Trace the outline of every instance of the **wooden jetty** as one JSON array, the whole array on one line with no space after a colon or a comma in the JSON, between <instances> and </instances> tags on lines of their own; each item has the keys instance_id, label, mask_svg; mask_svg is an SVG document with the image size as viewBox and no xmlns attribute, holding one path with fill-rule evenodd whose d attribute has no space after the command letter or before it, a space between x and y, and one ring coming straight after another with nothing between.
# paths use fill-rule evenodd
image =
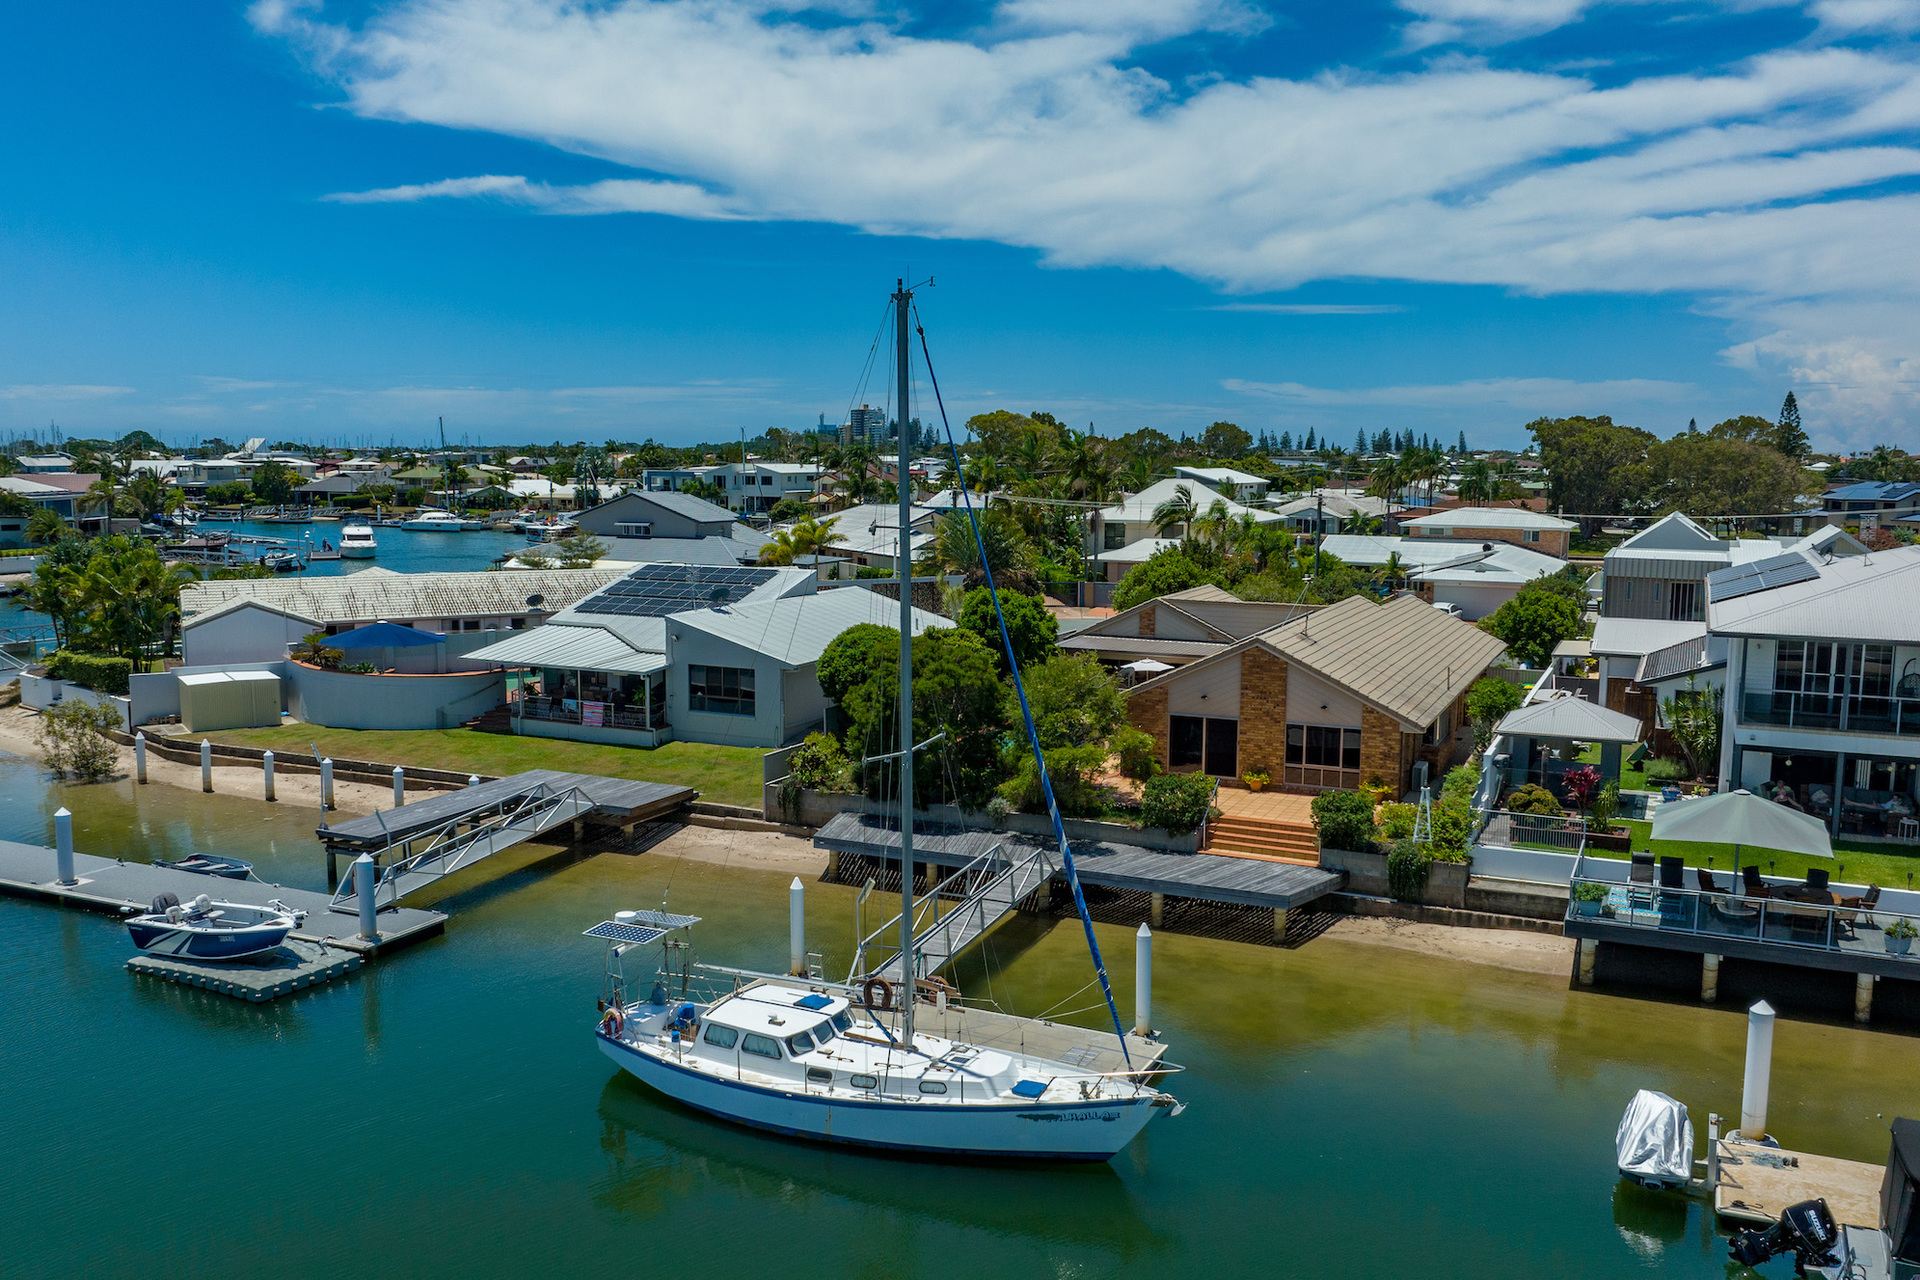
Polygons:
<instances>
[{"instance_id":1,"label":"wooden jetty","mask_svg":"<svg viewBox=\"0 0 1920 1280\"><path fill-rule=\"evenodd\" d=\"M364 959L355 951L319 943L291 940L263 956L219 963L143 953L126 960L129 971L184 985L193 986L256 1003L272 1000L304 988L319 985L361 967Z\"/></svg>"},{"instance_id":2,"label":"wooden jetty","mask_svg":"<svg viewBox=\"0 0 1920 1280\"><path fill-rule=\"evenodd\" d=\"M400 907L382 909L377 917L381 936L374 942L357 937L358 917L331 911L329 895L252 880L231 880L79 853L74 853L75 885L57 884L56 853L53 848L0 841L0 893L49 902L120 917L131 910L146 911L154 898L169 891L185 902L202 893L226 901L262 907L275 898L308 915L294 939L319 942L360 954L384 953L441 933L448 916L434 911Z\"/></svg>"},{"instance_id":3,"label":"wooden jetty","mask_svg":"<svg viewBox=\"0 0 1920 1280\"><path fill-rule=\"evenodd\" d=\"M1731 1137L1712 1138L1714 1183L1712 1190L1715 1212L1729 1219L1756 1224L1769 1224L1777 1220L1783 1208L1808 1199L1824 1198L1837 1223L1878 1229L1880 1222L1880 1191L1887 1170L1882 1166L1768 1147Z\"/></svg>"}]
</instances>

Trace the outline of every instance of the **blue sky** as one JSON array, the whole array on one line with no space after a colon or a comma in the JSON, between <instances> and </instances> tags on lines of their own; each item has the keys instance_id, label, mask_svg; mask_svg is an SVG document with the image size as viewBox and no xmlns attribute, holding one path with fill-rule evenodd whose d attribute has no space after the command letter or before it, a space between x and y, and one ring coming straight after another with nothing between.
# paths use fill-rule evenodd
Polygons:
<instances>
[{"instance_id":1,"label":"blue sky","mask_svg":"<svg viewBox=\"0 0 1920 1280\"><path fill-rule=\"evenodd\" d=\"M1772 416L1790 386L1819 445L1920 444L1920 260L1918 0L1737 0L1727 3L1454 0L1258 5L1248 0L1019 0L893 8L846 0L798 11L740 0L448 0L164 6L107 2L22 7L0 52L7 163L0 167L0 431L206 436L424 442L444 414L450 436L478 441L717 438L844 415L893 276L936 277L922 304L952 409L1046 409L1104 432L1196 430L1222 416L1255 430L1406 429L1514 445L1535 415L1600 412L1664 433L1743 412Z\"/></svg>"}]
</instances>

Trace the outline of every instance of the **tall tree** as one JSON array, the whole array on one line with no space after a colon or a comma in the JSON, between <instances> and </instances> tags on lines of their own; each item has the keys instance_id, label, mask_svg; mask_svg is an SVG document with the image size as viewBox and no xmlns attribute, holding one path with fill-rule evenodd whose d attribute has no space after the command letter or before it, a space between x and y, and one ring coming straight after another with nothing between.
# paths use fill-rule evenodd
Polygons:
<instances>
[{"instance_id":1,"label":"tall tree","mask_svg":"<svg viewBox=\"0 0 1920 1280\"><path fill-rule=\"evenodd\" d=\"M1767 444L1741 439L1683 435L1655 444L1647 451L1647 466L1652 482L1652 498L1661 509L1680 511L1699 517L1718 515L1774 515L1796 511L1798 498L1810 489L1808 475L1796 461L1786 458Z\"/></svg>"},{"instance_id":2,"label":"tall tree","mask_svg":"<svg viewBox=\"0 0 1920 1280\"><path fill-rule=\"evenodd\" d=\"M1786 394L1779 414L1779 418L1770 442L1775 449L1785 456L1796 461L1803 460L1811 451L1810 442L1802 426L1800 412L1794 392L1790 390Z\"/></svg>"},{"instance_id":3,"label":"tall tree","mask_svg":"<svg viewBox=\"0 0 1920 1280\"><path fill-rule=\"evenodd\" d=\"M1556 508L1589 517L1625 514L1644 505L1649 497L1648 449L1659 441L1651 432L1614 423L1608 415L1592 417L1539 418L1527 426L1537 443L1541 460L1548 472L1550 499Z\"/></svg>"},{"instance_id":4,"label":"tall tree","mask_svg":"<svg viewBox=\"0 0 1920 1280\"><path fill-rule=\"evenodd\" d=\"M1204 451L1211 457L1230 460L1236 460L1245 456L1252 442L1251 434L1232 422L1216 421L1208 426L1201 436L1200 442Z\"/></svg>"}]
</instances>

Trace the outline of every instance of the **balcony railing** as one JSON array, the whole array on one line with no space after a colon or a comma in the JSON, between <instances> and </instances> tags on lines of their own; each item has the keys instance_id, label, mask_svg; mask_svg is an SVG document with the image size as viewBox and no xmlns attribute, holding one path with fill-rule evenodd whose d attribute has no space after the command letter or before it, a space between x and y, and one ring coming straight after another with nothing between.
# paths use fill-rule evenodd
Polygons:
<instances>
[{"instance_id":1,"label":"balcony railing","mask_svg":"<svg viewBox=\"0 0 1920 1280\"><path fill-rule=\"evenodd\" d=\"M526 697L518 701L519 714L526 718L558 723L585 724L585 705L575 700L570 707L566 700L541 697ZM654 708L650 724L643 709L601 704L604 710L598 724L610 727L639 730L664 728L666 724L664 713L659 707Z\"/></svg>"},{"instance_id":2,"label":"balcony railing","mask_svg":"<svg viewBox=\"0 0 1920 1280\"><path fill-rule=\"evenodd\" d=\"M1845 731L1863 733L1920 736L1920 699L1889 697L1871 697L1789 692L1747 693L1742 699L1741 720L1743 724Z\"/></svg>"},{"instance_id":3,"label":"balcony railing","mask_svg":"<svg viewBox=\"0 0 1920 1280\"><path fill-rule=\"evenodd\" d=\"M1920 917L1853 900L1850 906L1780 897L1750 897L1740 893L1664 887L1646 882L1626 883L1574 875L1566 919L1599 918L1611 924L1657 932L1751 940L1789 948L1903 960L1920 968L1920 957L1910 954L1910 940L1889 934L1898 921L1920 928ZM1581 903L1578 892L1583 885L1599 885L1607 896L1594 902Z\"/></svg>"}]
</instances>

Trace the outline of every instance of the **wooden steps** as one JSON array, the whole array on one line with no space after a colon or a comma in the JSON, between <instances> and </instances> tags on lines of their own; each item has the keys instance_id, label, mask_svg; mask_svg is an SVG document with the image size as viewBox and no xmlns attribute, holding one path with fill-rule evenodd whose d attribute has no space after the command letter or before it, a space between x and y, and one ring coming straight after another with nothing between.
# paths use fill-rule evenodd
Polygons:
<instances>
[{"instance_id":1,"label":"wooden steps","mask_svg":"<svg viewBox=\"0 0 1920 1280\"><path fill-rule=\"evenodd\" d=\"M1289 823L1228 814L1208 825L1206 851L1215 854L1246 856L1317 865L1319 852L1317 830L1309 824Z\"/></svg>"},{"instance_id":2,"label":"wooden steps","mask_svg":"<svg viewBox=\"0 0 1920 1280\"><path fill-rule=\"evenodd\" d=\"M468 722L466 727L482 732L507 734L512 732L512 717L508 707L503 704Z\"/></svg>"}]
</instances>

